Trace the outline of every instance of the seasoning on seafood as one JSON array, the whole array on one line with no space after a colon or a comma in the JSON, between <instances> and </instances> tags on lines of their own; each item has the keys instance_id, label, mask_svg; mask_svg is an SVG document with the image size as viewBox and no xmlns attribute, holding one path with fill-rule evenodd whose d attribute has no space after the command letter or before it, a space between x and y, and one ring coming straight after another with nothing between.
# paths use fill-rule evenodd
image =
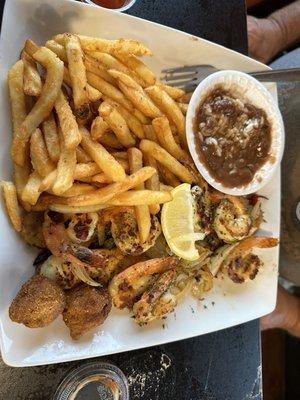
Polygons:
<instances>
[{"instance_id":1,"label":"seasoning on seafood","mask_svg":"<svg viewBox=\"0 0 300 400\"><path fill-rule=\"evenodd\" d=\"M136 322L140 324L144 324L152 320L160 318L173 311L177 304L177 300L175 295L171 294L168 290L176 274L176 270L172 269L167 271L160 275L150 288L145 291L142 296L140 300L136 302L133 306L133 310Z\"/></svg>"},{"instance_id":2,"label":"seasoning on seafood","mask_svg":"<svg viewBox=\"0 0 300 400\"><path fill-rule=\"evenodd\" d=\"M160 274L175 267L178 263L178 259L173 256L169 257L153 259L138 263L133 265L114 277L109 285L109 289L114 305L118 308L131 308L137 299L155 280L155 275Z\"/></svg>"},{"instance_id":3,"label":"seasoning on seafood","mask_svg":"<svg viewBox=\"0 0 300 400\"><path fill-rule=\"evenodd\" d=\"M111 224L111 230L112 236L116 245L123 253L137 255L143 253L153 246L161 232L161 228L158 219L155 215L151 215L151 225L149 237L144 243L140 244L137 221L135 217L134 208L122 208L111 211L104 211L102 215L104 216L104 221L109 221Z\"/></svg>"}]
</instances>

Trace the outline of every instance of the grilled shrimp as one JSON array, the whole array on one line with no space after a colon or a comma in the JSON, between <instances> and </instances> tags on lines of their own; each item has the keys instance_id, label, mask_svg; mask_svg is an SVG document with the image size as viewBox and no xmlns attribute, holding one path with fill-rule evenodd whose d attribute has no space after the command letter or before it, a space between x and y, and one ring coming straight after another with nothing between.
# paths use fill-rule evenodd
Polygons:
<instances>
[{"instance_id":1,"label":"grilled shrimp","mask_svg":"<svg viewBox=\"0 0 300 400\"><path fill-rule=\"evenodd\" d=\"M98 220L98 213L86 213L82 214L72 214L70 222L66 230L72 242L79 244L89 242L93 237Z\"/></svg>"},{"instance_id":2,"label":"grilled shrimp","mask_svg":"<svg viewBox=\"0 0 300 400\"><path fill-rule=\"evenodd\" d=\"M211 203L208 191L205 187L201 189L199 186L195 186L190 190L194 200L194 232L202 232L207 235L211 232Z\"/></svg>"},{"instance_id":3,"label":"grilled shrimp","mask_svg":"<svg viewBox=\"0 0 300 400\"><path fill-rule=\"evenodd\" d=\"M114 277L110 283L109 290L111 296L113 300L113 304L118 308L131 308L138 298L155 280L156 274L160 274L177 266L178 261L176 257L172 256L171 257L159 258L149 260L140 262L129 267Z\"/></svg>"},{"instance_id":4,"label":"grilled shrimp","mask_svg":"<svg viewBox=\"0 0 300 400\"><path fill-rule=\"evenodd\" d=\"M135 321L139 324L144 324L153 320L161 318L167 314L173 311L177 304L177 297L168 290L174 279L176 272L174 269L172 269L161 274L151 287L144 292L140 300L136 302L133 306L133 310L135 317Z\"/></svg>"},{"instance_id":5,"label":"grilled shrimp","mask_svg":"<svg viewBox=\"0 0 300 400\"><path fill-rule=\"evenodd\" d=\"M114 240L115 244L123 253L127 254L138 255L143 253L153 246L161 232L160 224L156 216L152 215L151 218L151 228L148 240L142 244L140 242L137 223L135 216L134 209L130 207L114 207L116 208L104 210L99 218L102 219L103 223L111 223L111 233Z\"/></svg>"},{"instance_id":6,"label":"grilled shrimp","mask_svg":"<svg viewBox=\"0 0 300 400\"><path fill-rule=\"evenodd\" d=\"M256 247L259 248L267 248L274 247L278 244L278 240L274 238L262 237L247 237L238 243L230 245L226 245L219 249L213 257L211 257L209 265L212 274L215 275L220 271L226 272L231 280L236 283L241 283L249 280L253 280L255 277L261 264L260 260L257 256L250 253L251 249Z\"/></svg>"},{"instance_id":7,"label":"grilled shrimp","mask_svg":"<svg viewBox=\"0 0 300 400\"><path fill-rule=\"evenodd\" d=\"M244 256L239 256L230 262L227 266L227 272L230 279L235 283L242 283L248 280L253 280L256 276L258 272L259 268L262 264L261 260L258 256L251 253L249 253Z\"/></svg>"},{"instance_id":8,"label":"grilled shrimp","mask_svg":"<svg viewBox=\"0 0 300 400\"><path fill-rule=\"evenodd\" d=\"M87 264L84 266L79 266L75 263L65 261L60 257L52 255L41 265L40 274L43 275L56 282L65 289L73 288L83 281L84 282L92 286L107 285L113 275L123 269L123 261L126 256L117 249L116 248L111 250L105 249L93 250L105 258L102 268L95 267Z\"/></svg>"},{"instance_id":9,"label":"grilled shrimp","mask_svg":"<svg viewBox=\"0 0 300 400\"><path fill-rule=\"evenodd\" d=\"M47 248L51 251L52 254L63 259L63 261L67 261L83 267L87 265L95 267L104 267L107 258L97 251L89 249L86 247L72 243L66 231L63 221L63 215L53 212L49 212L45 214L45 218L43 226L43 233Z\"/></svg>"},{"instance_id":10,"label":"grilled shrimp","mask_svg":"<svg viewBox=\"0 0 300 400\"><path fill-rule=\"evenodd\" d=\"M247 208L246 200L242 198L233 196L216 193L211 193L210 196L213 201L219 202L219 203L215 211L213 226L219 238L228 243L232 243L236 241L241 240L249 235L252 224L252 221Z\"/></svg>"}]
</instances>

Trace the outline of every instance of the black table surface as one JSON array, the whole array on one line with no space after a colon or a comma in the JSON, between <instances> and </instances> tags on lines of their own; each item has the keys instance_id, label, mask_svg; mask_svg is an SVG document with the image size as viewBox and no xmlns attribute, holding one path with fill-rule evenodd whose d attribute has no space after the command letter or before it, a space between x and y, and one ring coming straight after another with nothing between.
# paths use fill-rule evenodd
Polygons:
<instances>
[{"instance_id":1,"label":"black table surface","mask_svg":"<svg viewBox=\"0 0 300 400\"><path fill-rule=\"evenodd\" d=\"M161 346L109 356L103 359L114 362L122 369L129 379L131 399L156 400L261 400L261 362L259 321L253 321L248 323L210 334ZM173 27L218 43L243 53L247 53L245 0L137 0L136 4L130 9L128 13ZM68 371L86 361L28 368L9 368L0 361L0 400L21 399L41 400L51 398L58 384ZM0 6L3 8L4 0L0 0Z\"/></svg>"}]
</instances>

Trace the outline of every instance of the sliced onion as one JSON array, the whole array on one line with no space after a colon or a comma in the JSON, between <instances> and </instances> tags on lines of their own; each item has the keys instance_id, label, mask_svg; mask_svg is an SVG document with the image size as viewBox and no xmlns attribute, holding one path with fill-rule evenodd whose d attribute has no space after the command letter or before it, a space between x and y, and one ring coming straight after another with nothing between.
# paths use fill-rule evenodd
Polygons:
<instances>
[{"instance_id":1,"label":"sliced onion","mask_svg":"<svg viewBox=\"0 0 300 400\"><path fill-rule=\"evenodd\" d=\"M94 234L98 221L98 214L93 212L93 213L80 214L76 214L72 215L71 220L67 229L67 232L70 238L74 243L81 244L87 242L91 239ZM88 230L88 235L83 239L78 238L75 229L74 229L78 223L81 223L83 226L85 223ZM86 220L91 220L91 222L86 224Z\"/></svg>"},{"instance_id":2,"label":"sliced onion","mask_svg":"<svg viewBox=\"0 0 300 400\"><path fill-rule=\"evenodd\" d=\"M101 286L101 284L92 279L84 268L80 266L72 264L72 270L75 276L82 281L91 286Z\"/></svg>"},{"instance_id":3,"label":"sliced onion","mask_svg":"<svg viewBox=\"0 0 300 400\"><path fill-rule=\"evenodd\" d=\"M253 207L251 212L251 216L250 214L252 220L254 221L258 218L260 217L261 213L261 202L257 201L257 202Z\"/></svg>"},{"instance_id":4,"label":"sliced onion","mask_svg":"<svg viewBox=\"0 0 300 400\"><path fill-rule=\"evenodd\" d=\"M209 267L211 272L213 276L216 276L223 263L227 257L236 246L238 244L234 244L230 245L228 244L219 248L210 259Z\"/></svg>"}]
</instances>

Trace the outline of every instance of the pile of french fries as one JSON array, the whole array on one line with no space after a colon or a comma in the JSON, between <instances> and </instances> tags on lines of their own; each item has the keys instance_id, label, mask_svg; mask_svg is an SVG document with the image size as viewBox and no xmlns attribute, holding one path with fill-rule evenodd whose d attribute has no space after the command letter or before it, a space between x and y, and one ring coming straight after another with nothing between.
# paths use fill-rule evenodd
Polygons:
<instances>
[{"instance_id":1,"label":"pile of french fries","mask_svg":"<svg viewBox=\"0 0 300 400\"><path fill-rule=\"evenodd\" d=\"M141 43L133 40L109 40L66 33L57 35L40 47L30 39L26 41L19 60L9 69L8 80L12 116L13 138L11 154L14 165L14 182L1 182L8 214L14 227L18 232L22 231L22 213L20 206L27 212L51 210L63 213L79 213L96 211L113 206L134 206L141 242L145 242L150 234L151 214L159 213L160 205L172 199L170 190L182 182L195 183L195 169L188 152L185 131L185 114L187 109L188 97L183 91L157 82L155 75L138 56L151 56L151 51Z\"/></svg>"}]
</instances>

